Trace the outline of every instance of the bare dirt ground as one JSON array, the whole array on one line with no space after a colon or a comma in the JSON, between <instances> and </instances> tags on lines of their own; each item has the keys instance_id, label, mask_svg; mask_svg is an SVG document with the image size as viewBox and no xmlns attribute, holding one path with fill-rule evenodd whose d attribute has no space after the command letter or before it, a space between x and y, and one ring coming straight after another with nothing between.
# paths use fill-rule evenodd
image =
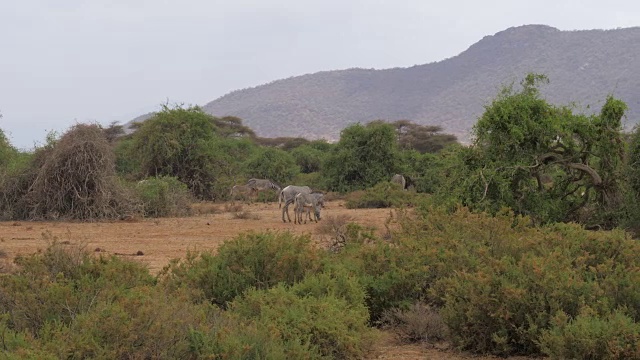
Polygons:
<instances>
[{"instance_id":1,"label":"bare dirt ground","mask_svg":"<svg viewBox=\"0 0 640 360\"><path fill-rule=\"evenodd\" d=\"M18 255L33 253L44 249L55 239L59 242L84 245L91 251L127 257L146 264L152 273L158 273L172 258L183 258L188 251L214 250L225 241L233 238L241 233L251 231L289 231L299 234L310 234L314 240L322 246L326 245L327 237L317 233L317 229L323 222L299 225L281 222L281 211L275 203L257 203L243 206L243 210L248 212L248 219L236 219L234 213L225 211L226 204L197 204L193 206L203 214L195 216L182 218L142 219L125 221L88 223L74 222L0 222L0 250L4 251L9 260ZM425 359L444 360L471 359L496 359L493 357L480 357L464 354L451 350L420 345L398 344L391 333L385 333L369 359L397 359L402 360ZM364 226L371 227L380 235L386 233L385 223L394 213L388 209L346 209L341 201L326 202L326 207L322 213L323 219L332 216L348 216L352 221ZM531 358L513 357L512 359L533 359Z\"/></svg>"}]
</instances>

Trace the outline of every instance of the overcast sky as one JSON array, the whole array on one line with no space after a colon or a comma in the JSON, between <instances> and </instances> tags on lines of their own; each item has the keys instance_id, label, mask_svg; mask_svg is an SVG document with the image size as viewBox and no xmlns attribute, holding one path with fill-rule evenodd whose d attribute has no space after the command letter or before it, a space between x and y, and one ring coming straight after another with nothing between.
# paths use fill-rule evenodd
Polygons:
<instances>
[{"instance_id":1,"label":"overcast sky","mask_svg":"<svg viewBox=\"0 0 640 360\"><path fill-rule=\"evenodd\" d=\"M113 121L124 123L141 114L157 110L163 102L203 105L234 90L256 86L275 80L314 72L358 67L379 69L410 66L439 61L456 55L484 37L514 26L529 24L545 24L564 30L608 29L640 25L640 1L565 0L467 0L430 1L426 0L153 0L7 0L0 2L0 115L0 126L14 146L27 149L43 141L49 130L62 132L77 122L97 122L105 125Z\"/></svg>"}]
</instances>

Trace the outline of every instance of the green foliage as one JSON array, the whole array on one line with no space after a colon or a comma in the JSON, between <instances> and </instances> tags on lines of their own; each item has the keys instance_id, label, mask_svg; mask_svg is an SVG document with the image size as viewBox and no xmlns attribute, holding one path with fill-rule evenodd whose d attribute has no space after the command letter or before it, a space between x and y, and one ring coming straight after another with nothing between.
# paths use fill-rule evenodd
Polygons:
<instances>
[{"instance_id":1,"label":"green foliage","mask_svg":"<svg viewBox=\"0 0 640 360\"><path fill-rule=\"evenodd\" d=\"M292 155L282 150L274 148L263 148L257 151L255 155L248 159L246 163L247 175L252 178L270 179L280 184L288 183L298 174L300 170Z\"/></svg>"},{"instance_id":2,"label":"green foliage","mask_svg":"<svg viewBox=\"0 0 640 360\"><path fill-rule=\"evenodd\" d=\"M130 138L119 140L114 149L116 160L115 159L116 172L121 176L128 180L134 180L140 177L142 172L141 168L140 157L135 152L134 148L135 144L134 140Z\"/></svg>"},{"instance_id":3,"label":"green foliage","mask_svg":"<svg viewBox=\"0 0 640 360\"><path fill-rule=\"evenodd\" d=\"M345 206L350 209L361 208L378 208L401 207L412 206L416 204L421 195L412 192L403 190L399 184L392 183L384 181L364 191L354 192L348 195Z\"/></svg>"},{"instance_id":4,"label":"green foliage","mask_svg":"<svg viewBox=\"0 0 640 360\"><path fill-rule=\"evenodd\" d=\"M150 217L184 216L190 214L193 198L186 185L181 182L176 178L167 176L162 177L145 179L139 182L135 185L136 192L142 201L144 215Z\"/></svg>"},{"instance_id":5,"label":"green foliage","mask_svg":"<svg viewBox=\"0 0 640 360\"><path fill-rule=\"evenodd\" d=\"M132 358L195 359L189 336L194 331L207 331L209 327L208 318L212 312L204 306L191 303L186 298L175 293L168 294L156 287L141 286L122 293L111 301L100 302L87 311L79 314L69 326L58 326L54 324L44 329L42 337L43 347L61 358L96 358L109 359Z\"/></svg>"},{"instance_id":6,"label":"green foliage","mask_svg":"<svg viewBox=\"0 0 640 360\"><path fill-rule=\"evenodd\" d=\"M599 316L589 309L585 307L578 316L572 319L564 313L557 314L553 320L554 326L543 333L540 340L542 351L547 355L553 358L574 359L640 359L640 324L624 314L624 311L618 310L604 317Z\"/></svg>"},{"instance_id":7,"label":"green foliage","mask_svg":"<svg viewBox=\"0 0 640 360\"><path fill-rule=\"evenodd\" d=\"M66 246L54 241L43 253L16 258L19 271L11 276L0 277L0 313L11 313L10 322L13 329L26 332L32 336L40 336L47 323L70 324L79 314L89 310L98 301L103 301L125 289L136 286L152 284L153 280L146 269L136 263L123 261L117 258L96 258L82 247Z\"/></svg>"},{"instance_id":8,"label":"green foliage","mask_svg":"<svg viewBox=\"0 0 640 360\"><path fill-rule=\"evenodd\" d=\"M321 174L316 172L317 173L300 173L291 180L291 184L294 184L302 186L308 186L314 191L322 190L326 188L325 187ZM284 183L283 186L287 186Z\"/></svg>"},{"instance_id":9,"label":"green foliage","mask_svg":"<svg viewBox=\"0 0 640 360\"><path fill-rule=\"evenodd\" d=\"M3 131L0 128L0 169L6 168L10 164L12 160L16 155L18 151L10 144Z\"/></svg>"},{"instance_id":10,"label":"green foliage","mask_svg":"<svg viewBox=\"0 0 640 360\"><path fill-rule=\"evenodd\" d=\"M573 114L570 108L553 106L540 97L538 85L549 81L544 75L529 74L521 83L522 89L516 93L511 86L505 88L485 111L474 127L475 142L471 149L457 153L458 157L449 169L455 176L442 190L444 195L476 210L494 213L504 206L514 209L517 213L529 215L537 222L574 221L596 227L612 228L619 223L622 207L620 182L623 154L621 135L621 118L624 114L627 105L609 96L599 115L587 116Z\"/></svg>"},{"instance_id":11,"label":"green foliage","mask_svg":"<svg viewBox=\"0 0 640 360\"><path fill-rule=\"evenodd\" d=\"M372 330L367 327L368 316L366 307L362 303L357 306L350 305L347 301L330 295L314 296L299 296L282 284L267 290L249 290L245 296L234 301L231 306L231 311L245 318L254 319L264 326L268 326L282 338L285 344L301 344L306 352L305 357L318 358L351 359L360 359L373 341Z\"/></svg>"},{"instance_id":12,"label":"green foliage","mask_svg":"<svg viewBox=\"0 0 640 360\"><path fill-rule=\"evenodd\" d=\"M133 144L130 149L132 155L139 159L141 171L144 177L170 176L175 177L186 184L196 197L205 198L213 198L211 183L216 180L215 155L211 150L210 144L216 134L212 116L205 113L198 107L184 108L180 106L170 109L167 105L163 105L162 111L158 112L151 118L145 121L132 136Z\"/></svg>"},{"instance_id":13,"label":"green foliage","mask_svg":"<svg viewBox=\"0 0 640 360\"><path fill-rule=\"evenodd\" d=\"M401 165L395 131L392 125L379 122L373 122L366 125L357 124L347 127L342 131L340 140L330 153L323 166L321 172L330 191L346 192L370 187L382 181L390 179L392 175L399 172Z\"/></svg>"},{"instance_id":14,"label":"green foliage","mask_svg":"<svg viewBox=\"0 0 640 360\"><path fill-rule=\"evenodd\" d=\"M292 150L291 154L294 158L297 165L299 166L302 173L311 173L320 171L322 164L328 153L325 151L315 148L310 145L303 145Z\"/></svg>"},{"instance_id":15,"label":"green foliage","mask_svg":"<svg viewBox=\"0 0 640 360\"><path fill-rule=\"evenodd\" d=\"M418 300L424 295L424 287L431 275L428 265L428 260L409 243L390 243L374 237L370 234L363 234L358 226L349 226L346 236L345 247L338 253L331 258L332 264L327 267L337 266L356 276L365 289L367 295L366 302L370 317L370 321L374 323L379 320L386 311L395 308L404 308Z\"/></svg>"},{"instance_id":16,"label":"green foliage","mask_svg":"<svg viewBox=\"0 0 640 360\"><path fill-rule=\"evenodd\" d=\"M254 156L259 150L254 143L247 139L226 138L224 139L217 139L208 143L206 150L212 166L216 171L216 181L209 184L212 198L218 200L227 200L229 196L231 187L238 183L236 179L248 178L243 164L250 158Z\"/></svg>"},{"instance_id":17,"label":"green foliage","mask_svg":"<svg viewBox=\"0 0 640 360\"><path fill-rule=\"evenodd\" d=\"M424 125L416 124L407 120L400 120L391 124L396 127L400 149L411 149L423 153L436 153L448 146L457 143L457 137L450 134L442 134L442 126Z\"/></svg>"},{"instance_id":18,"label":"green foliage","mask_svg":"<svg viewBox=\"0 0 640 360\"><path fill-rule=\"evenodd\" d=\"M226 116L221 118L213 117L212 121L216 128L216 132L220 137L227 138L254 138L255 134L253 130L243 124L241 119L237 117L233 116Z\"/></svg>"},{"instance_id":19,"label":"green foliage","mask_svg":"<svg viewBox=\"0 0 640 360\"><path fill-rule=\"evenodd\" d=\"M184 285L200 291L205 298L218 305L225 306L230 301L250 288L267 289L279 283L292 284L303 279L307 274L317 271L319 264L319 257L318 250L313 247L308 236L296 236L288 233L281 233L243 234L231 241L225 242L218 250L216 255L203 253L198 257L191 257L180 263L176 263L165 270L166 282L171 286L180 286Z\"/></svg>"},{"instance_id":20,"label":"green foliage","mask_svg":"<svg viewBox=\"0 0 640 360\"><path fill-rule=\"evenodd\" d=\"M490 217L461 210L449 215L432 208L423 212L425 222L418 225L406 224L404 228L407 233L401 235L410 245L415 238L413 253L428 265L432 275L426 295L431 302L442 306L441 314L451 331L451 339L457 347L479 353L510 354L535 354L540 351L539 340L543 331L550 328L552 317L559 311L576 317L583 306L590 306L603 315L617 308L626 308L631 317L637 319L640 290L635 284L640 280L639 261L633 254L640 250L640 245L622 232L588 232L575 225L559 224L543 228L530 227L527 218L514 218L512 214L505 213Z\"/></svg>"}]
</instances>

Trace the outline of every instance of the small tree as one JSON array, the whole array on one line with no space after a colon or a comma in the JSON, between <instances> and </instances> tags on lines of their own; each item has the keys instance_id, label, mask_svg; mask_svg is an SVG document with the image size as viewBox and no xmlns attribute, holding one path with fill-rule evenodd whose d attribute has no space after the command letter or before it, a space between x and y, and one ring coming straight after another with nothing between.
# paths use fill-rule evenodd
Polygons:
<instances>
[{"instance_id":1,"label":"small tree","mask_svg":"<svg viewBox=\"0 0 640 360\"><path fill-rule=\"evenodd\" d=\"M344 192L370 187L381 181L388 181L394 173L400 171L401 164L395 130L392 125L377 121L366 125L356 124L346 128L342 131L340 140L328 156L322 168L321 174L330 190Z\"/></svg>"},{"instance_id":2,"label":"small tree","mask_svg":"<svg viewBox=\"0 0 640 360\"><path fill-rule=\"evenodd\" d=\"M155 113L153 117L145 121L133 135L132 156L140 158L140 168L143 177L156 176L172 176L177 178L188 186L195 195L201 198L214 198L210 187L216 176L212 152L208 150L216 134L216 129L211 115L205 113L198 107L192 107L184 108L180 105L170 109L167 105L162 105L162 111Z\"/></svg>"},{"instance_id":3,"label":"small tree","mask_svg":"<svg viewBox=\"0 0 640 360\"><path fill-rule=\"evenodd\" d=\"M311 173L320 171L321 166L323 161L326 157L327 153L321 150L315 148L310 145L303 145L296 148L291 151L292 156L294 157L297 165L299 165L302 173Z\"/></svg>"},{"instance_id":4,"label":"small tree","mask_svg":"<svg viewBox=\"0 0 640 360\"><path fill-rule=\"evenodd\" d=\"M422 153L435 153L443 149L449 145L457 143L457 137L454 135L441 133L443 130L441 126L433 125L422 125L416 124L408 120L399 120L391 124L396 127L400 149L412 149Z\"/></svg>"},{"instance_id":5,"label":"small tree","mask_svg":"<svg viewBox=\"0 0 640 360\"><path fill-rule=\"evenodd\" d=\"M261 148L255 155L248 159L246 166L248 177L269 179L283 185L291 181L300 171L299 167L296 164L294 157L290 154L282 150L274 148Z\"/></svg>"},{"instance_id":6,"label":"small tree","mask_svg":"<svg viewBox=\"0 0 640 360\"><path fill-rule=\"evenodd\" d=\"M467 189L462 192L467 205L487 210L495 211L503 206L511 207L519 213L530 215L540 221L576 221L594 226L603 226L609 228L617 224L616 214L621 207L619 179L621 175L623 153L621 127L621 119L626 109L626 104L609 96L599 115L590 116L573 114L570 108L552 106L539 96L538 85L549 81L544 75L529 74L522 82L522 91L514 92L512 87L506 87L486 110L474 127L475 149L465 161L468 177L456 180Z\"/></svg>"}]
</instances>

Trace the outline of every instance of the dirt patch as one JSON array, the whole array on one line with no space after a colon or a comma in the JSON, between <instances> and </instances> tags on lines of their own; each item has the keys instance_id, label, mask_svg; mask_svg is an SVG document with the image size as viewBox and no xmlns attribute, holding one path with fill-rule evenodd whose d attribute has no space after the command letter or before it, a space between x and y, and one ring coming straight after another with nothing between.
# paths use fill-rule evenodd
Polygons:
<instances>
[{"instance_id":1,"label":"dirt patch","mask_svg":"<svg viewBox=\"0 0 640 360\"><path fill-rule=\"evenodd\" d=\"M187 251L215 250L221 244L243 232L280 231L289 231L300 234L310 234L319 244L322 240L322 236L317 234L316 228L321 224L312 222L300 225L281 221L281 211L276 203L257 203L249 205L242 205L243 216L238 216L238 212L224 212L224 206L218 206L218 213L179 218L141 219L127 219L118 221L85 223L81 222L38 222L22 221L0 222L0 247L12 258L20 254L26 254L45 249L53 239L70 244L82 244L103 254L128 255L142 254L132 258L147 265L152 273L156 273L172 259L184 257ZM388 209L346 209L341 201L328 202L321 215L326 216L347 215L359 224L376 228L378 232L384 231L384 224L392 212Z\"/></svg>"},{"instance_id":2,"label":"dirt patch","mask_svg":"<svg viewBox=\"0 0 640 360\"><path fill-rule=\"evenodd\" d=\"M45 249L54 238L59 242L65 244L80 244L99 254L123 256L146 264L152 273L158 273L172 258L183 258L188 251L214 250L224 242L244 232L279 231L289 231L300 234L310 234L320 246L327 246L322 235L318 235L316 230L322 223L310 223L299 225L281 222L281 211L276 203L257 203L250 205L243 205L241 211L246 211L250 215L239 219L234 212L226 212L223 205L199 204L199 206L216 209L217 213L183 218L143 219L129 218L121 221L88 223L74 222L34 222L22 221L0 222L0 247L7 260L21 254L29 254ZM480 357L462 354L440 347L399 344L390 333L383 333L382 338L374 352L370 355L369 359L389 359L410 360L417 359L452 360L473 358L477 360L498 359L493 357ZM380 236L386 232L385 224L395 213L388 209L345 209L343 201L329 201L322 212L322 216L347 217L358 224L373 228ZM513 357L522 360L534 358Z\"/></svg>"}]
</instances>

